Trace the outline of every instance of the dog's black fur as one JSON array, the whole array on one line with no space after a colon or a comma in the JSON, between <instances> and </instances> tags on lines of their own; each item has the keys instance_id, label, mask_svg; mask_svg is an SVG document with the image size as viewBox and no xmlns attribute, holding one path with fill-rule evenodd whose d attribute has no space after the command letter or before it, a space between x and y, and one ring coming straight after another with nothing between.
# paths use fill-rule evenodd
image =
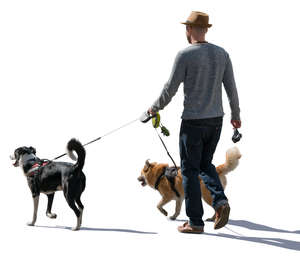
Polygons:
<instances>
[{"instance_id":1,"label":"dog's black fur","mask_svg":"<svg viewBox=\"0 0 300 258\"><path fill-rule=\"evenodd\" d=\"M77 224L72 230L77 230L81 227L82 214L84 207L80 199L81 195L85 188L86 182L86 178L82 170L85 160L85 149L79 141L75 139L71 139L67 145L67 150L70 157L74 159L75 158L72 152L75 151L77 155L77 161L75 164L64 162L57 162L42 160L37 157L35 148L31 147L21 147L15 150L14 155L11 156L11 159L15 160L14 166L22 168L24 173L27 178L28 184L31 191L34 202L34 209L33 220L28 225L34 225L36 221L39 196L42 193L46 194L48 198L48 202L46 214L51 218L56 218L56 214L51 213L52 204L55 192L59 190L62 190L67 201L72 210L74 211L77 218ZM32 169L33 165L38 166L34 164L39 164L40 167L33 173L29 173ZM48 163L45 165L41 165L44 163Z\"/></svg>"}]
</instances>

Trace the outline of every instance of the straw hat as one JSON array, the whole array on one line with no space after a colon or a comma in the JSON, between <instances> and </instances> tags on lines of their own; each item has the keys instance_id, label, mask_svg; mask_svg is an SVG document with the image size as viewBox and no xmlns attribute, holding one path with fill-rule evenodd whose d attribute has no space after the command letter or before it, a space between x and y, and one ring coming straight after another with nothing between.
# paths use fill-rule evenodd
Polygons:
<instances>
[{"instance_id":1,"label":"straw hat","mask_svg":"<svg viewBox=\"0 0 300 258\"><path fill-rule=\"evenodd\" d=\"M212 24L209 24L209 17L206 13L194 11L192 11L186 22L182 22L182 24L193 26L197 26L205 28L208 28L212 26Z\"/></svg>"}]
</instances>

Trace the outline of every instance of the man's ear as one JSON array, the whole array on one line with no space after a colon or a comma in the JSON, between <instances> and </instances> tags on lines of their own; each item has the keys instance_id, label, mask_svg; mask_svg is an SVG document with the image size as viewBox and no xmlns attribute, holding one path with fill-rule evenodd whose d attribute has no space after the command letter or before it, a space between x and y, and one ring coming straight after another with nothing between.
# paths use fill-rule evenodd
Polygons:
<instances>
[{"instance_id":1,"label":"man's ear","mask_svg":"<svg viewBox=\"0 0 300 258\"><path fill-rule=\"evenodd\" d=\"M36 149L35 148L30 146L29 148L32 153L35 154L36 154Z\"/></svg>"}]
</instances>

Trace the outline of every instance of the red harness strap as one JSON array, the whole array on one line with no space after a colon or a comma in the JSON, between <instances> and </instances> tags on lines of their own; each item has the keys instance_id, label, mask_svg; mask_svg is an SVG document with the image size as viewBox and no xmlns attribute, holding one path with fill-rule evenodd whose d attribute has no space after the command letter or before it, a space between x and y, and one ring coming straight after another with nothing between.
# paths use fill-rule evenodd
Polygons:
<instances>
[{"instance_id":1,"label":"red harness strap","mask_svg":"<svg viewBox=\"0 0 300 258\"><path fill-rule=\"evenodd\" d=\"M39 173L41 167L47 166L46 165L50 162L43 162L41 166L39 163L35 163L27 173L27 176L33 176L34 174Z\"/></svg>"}]
</instances>

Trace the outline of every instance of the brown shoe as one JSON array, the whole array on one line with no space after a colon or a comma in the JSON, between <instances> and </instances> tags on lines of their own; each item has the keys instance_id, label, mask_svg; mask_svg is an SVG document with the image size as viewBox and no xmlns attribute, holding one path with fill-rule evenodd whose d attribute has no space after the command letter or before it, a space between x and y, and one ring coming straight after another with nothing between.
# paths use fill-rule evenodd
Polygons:
<instances>
[{"instance_id":1,"label":"brown shoe","mask_svg":"<svg viewBox=\"0 0 300 258\"><path fill-rule=\"evenodd\" d=\"M219 207L216 211L216 216L215 220L214 229L219 229L225 226L228 222L230 211L230 207L228 203Z\"/></svg>"},{"instance_id":2,"label":"brown shoe","mask_svg":"<svg viewBox=\"0 0 300 258\"><path fill-rule=\"evenodd\" d=\"M187 222L186 221L183 225L178 227L178 231L182 233L189 233L200 234L204 232L204 228L203 226L195 227L192 226Z\"/></svg>"}]
</instances>

